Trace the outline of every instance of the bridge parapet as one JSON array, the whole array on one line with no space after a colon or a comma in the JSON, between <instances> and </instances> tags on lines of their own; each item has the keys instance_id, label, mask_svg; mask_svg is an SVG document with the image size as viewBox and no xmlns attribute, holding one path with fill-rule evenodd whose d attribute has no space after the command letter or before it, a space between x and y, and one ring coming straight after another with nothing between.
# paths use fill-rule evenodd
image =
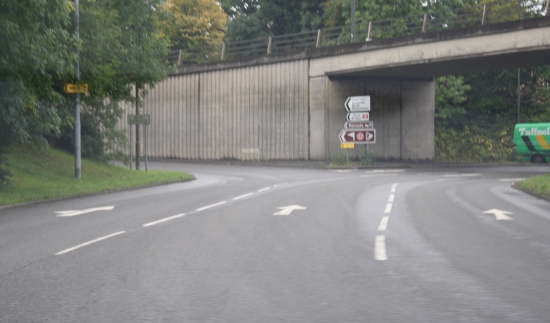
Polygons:
<instances>
[{"instance_id":1,"label":"bridge parapet","mask_svg":"<svg viewBox=\"0 0 550 323\"><path fill-rule=\"evenodd\" d=\"M314 48L338 46L352 43L352 39L362 39L366 42L378 39L388 39L402 36L466 28L523 19L530 19L547 15L548 10L538 1L512 1L506 0L495 3L475 6L467 8L458 8L447 10L433 10L433 7L426 7L424 14L371 21L359 24L354 29L356 35L352 35L352 26L348 25L298 33L232 42L189 49L180 49L172 51L167 58L172 65L180 66L211 63L229 60L235 60L272 55L292 54Z\"/></svg>"}]
</instances>

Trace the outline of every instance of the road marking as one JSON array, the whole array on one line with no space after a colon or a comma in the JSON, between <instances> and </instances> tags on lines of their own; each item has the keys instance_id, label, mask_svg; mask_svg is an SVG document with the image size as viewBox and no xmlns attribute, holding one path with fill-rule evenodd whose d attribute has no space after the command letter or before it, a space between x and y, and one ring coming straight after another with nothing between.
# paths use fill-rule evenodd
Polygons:
<instances>
[{"instance_id":1,"label":"road marking","mask_svg":"<svg viewBox=\"0 0 550 323\"><path fill-rule=\"evenodd\" d=\"M379 261L387 260L387 256L385 244L385 236L383 235L377 235L375 239L375 260L381 260Z\"/></svg>"},{"instance_id":2,"label":"road marking","mask_svg":"<svg viewBox=\"0 0 550 323\"><path fill-rule=\"evenodd\" d=\"M159 220L148 223L141 225L144 227L146 227L154 225L171 220L185 216L185 213L181 213L183 214L179 214L169 217Z\"/></svg>"},{"instance_id":3,"label":"road marking","mask_svg":"<svg viewBox=\"0 0 550 323\"><path fill-rule=\"evenodd\" d=\"M259 192L263 192L268 190L272 188L269 187L264 188L257 191Z\"/></svg>"},{"instance_id":4,"label":"road marking","mask_svg":"<svg viewBox=\"0 0 550 323\"><path fill-rule=\"evenodd\" d=\"M249 193L236 197L235 197L231 200L237 200L253 195L253 193Z\"/></svg>"},{"instance_id":5,"label":"road marking","mask_svg":"<svg viewBox=\"0 0 550 323\"><path fill-rule=\"evenodd\" d=\"M102 237L98 238L73 247L68 249L66 249L55 254L56 255L61 255L80 248L94 243L97 242L125 233L125 231L121 231Z\"/></svg>"},{"instance_id":6,"label":"road marking","mask_svg":"<svg viewBox=\"0 0 550 323\"><path fill-rule=\"evenodd\" d=\"M451 174L445 175L443 176L449 178L458 177L472 177L481 176L481 174L477 173L471 173L467 174Z\"/></svg>"},{"instance_id":7,"label":"road marking","mask_svg":"<svg viewBox=\"0 0 550 323\"><path fill-rule=\"evenodd\" d=\"M81 210L77 210L59 211L55 212L57 215L57 217L70 217L88 213L99 211L109 210L113 210L115 206L106 206L104 207L92 208Z\"/></svg>"},{"instance_id":8,"label":"road marking","mask_svg":"<svg viewBox=\"0 0 550 323\"><path fill-rule=\"evenodd\" d=\"M203 207L196 209L196 211L201 211L211 208L221 205L226 203L226 201L223 201L213 204Z\"/></svg>"},{"instance_id":9,"label":"road marking","mask_svg":"<svg viewBox=\"0 0 550 323\"><path fill-rule=\"evenodd\" d=\"M403 169L397 169L393 170L389 169L391 170L377 170L365 171L365 173L397 173L404 172L407 170Z\"/></svg>"},{"instance_id":10,"label":"road marking","mask_svg":"<svg viewBox=\"0 0 550 323\"><path fill-rule=\"evenodd\" d=\"M499 181L506 182L514 182L523 180L526 178L512 178L510 179L499 179Z\"/></svg>"},{"instance_id":11,"label":"road marking","mask_svg":"<svg viewBox=\"0 0 550 323\"><path fill-rule=\"evenodd\" d=\"M290 205L292 206L277 207L282 211L279 211L273 214L274 215L289 215L292 211L297 210L304 210L308 208L302 206L296 205Z\"/></svg>"},{"instance_id":12,"label":"road marking","mask_svg":"<svg viewBox=\"0 0 550 323\"><path fill-rule=\"evenodd\" d=\"M392 176L399 175L396 173L371 173L373 174L365 175L361 175L360 178L368 178L384 176Z\"/></svg>"},{"instance_id":13,"label":"road marking","mask_svg":"<svg viewBox=\"0 0 550 323\"><path fill-rule=\"evenodd\" d=\"M343 169L339 170L331 170L329 171L340 173L345 173L355 171L357 171L357 169Z\"/></svg>"},{"instance_id":14,"label":"road marking","mask_svg":"<svg viewBox=\"0 0 550 323\"><path fill-rule=\"evenodd\" d=\"M387 214L391 212L392 207L392 203L388 203L386 206L384 213Z\"/></svg>"},{"instance_id":15,"label":"road marking","mask_svg":"<svg viewBox=\"0 0 550 323\"><path fill-rule=\"evenodd\" d=\"M494 215L496 220L513 220L513 218L506 215L509 214L513 214L513 212L506 211L497 209L492 209L490 210L484 211L483 214L492 214Z\"/></svg>"},{"instance_id":16,"label":"road marking","mask_svg":"<svg viewBox=\"0 0 550 323\"><path fill-rule=\"evenodd\" d=\"M394 194L390 194L390 196L388 202L393 202L395 197L395 195Z\"/></svg>"},{"instance_id":17,"label":"road marking","mask_svg":"<svg viewBox=\"0 0 550 323\"><path fill-rule=\"evenodd\" d=\"M380 224L378 228L378 231L385 231L387 228L388 223L389 219L389 216L383 216L381 220Z\"/></svg>"},{"instance_id":18,"label":"road marking","mask_svg":"<svg viewBox=\"0 0 550 323\"><path fill-rule=\"evenodd\" d=\"M394 184L393 184L391 189L391 193L395 193L396 189L396 187L400 184L396 183Z\"/></svg>"}]
</instances>

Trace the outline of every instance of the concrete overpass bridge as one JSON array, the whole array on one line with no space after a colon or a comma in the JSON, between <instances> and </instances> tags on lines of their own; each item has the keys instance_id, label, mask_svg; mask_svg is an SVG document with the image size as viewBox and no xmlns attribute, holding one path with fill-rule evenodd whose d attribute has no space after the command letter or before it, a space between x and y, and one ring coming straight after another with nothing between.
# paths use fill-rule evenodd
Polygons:
<instances>
[{"instance_id":1,"label":"concrete overpass bridge","mask_svg":"<svg viewBox=\"0 0 550 323\"><path fill-rule=\"evenodd\" d=\"M150 114L149 139L149 156L155 157L210 160L227 159L306 159L323 160L342 153L338 136L346 119L344 103L348 96L371 95L371 119L377 132L377 142L368 148L383 159L433 159L435 155L434 146L435 77L494 69L550 64L550 16L528 19L411 35L336 46L311 48L288 54L274 54L179 67L167 79L149 91L140 113ZM357 144L351 154L358 154L366 148ZM136 112L131 106L125 106L129 115Z\"/></svg>"}]
</instances>

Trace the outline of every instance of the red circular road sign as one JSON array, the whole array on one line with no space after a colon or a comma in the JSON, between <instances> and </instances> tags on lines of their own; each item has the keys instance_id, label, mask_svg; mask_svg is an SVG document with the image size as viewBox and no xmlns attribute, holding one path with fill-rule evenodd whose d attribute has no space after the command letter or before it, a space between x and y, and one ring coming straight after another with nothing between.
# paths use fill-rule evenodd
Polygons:
<instances>
[{"instance_id":1,"label":"red circular road sign","mask_svg":"<svg viewBox=\"0 0 550 323\"><path fill-rule=\"evenodd\" d=\"M362 132L356 132L356 140L360 141L364 141L365 139L365 134Z\"/></svg>"}]
</instances>

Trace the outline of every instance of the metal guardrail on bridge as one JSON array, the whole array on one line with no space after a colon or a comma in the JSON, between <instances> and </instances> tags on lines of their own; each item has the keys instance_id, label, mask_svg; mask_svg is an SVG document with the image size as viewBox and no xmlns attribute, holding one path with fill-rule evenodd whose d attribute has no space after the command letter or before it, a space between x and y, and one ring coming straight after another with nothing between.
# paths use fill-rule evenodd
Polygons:
<instances>
[{"instance_id":1,"label":"metal guardrail on bridge","mask_svg":"<svg viewBox=\"0 0 550 323\"><path fill-rule=\"evenodd\" d=\"M394 38L393 37L437 31L455 29L544 16L548 14L548 0L545 9L542 2L516 0L448 10L432 11L428 7L424 14L370 21L356 26L355 37L352 37L352 29L351 25L319 29L319 30L247 40L230 42L220 44L187 49L172 50L167 58L169 63L178 66L192 64L198 64L275 54L288 54L302 51L310 48L334 46L351 43L353 39L360 39L367 42L376 39Z\"/></svg>"}]
</instances>

